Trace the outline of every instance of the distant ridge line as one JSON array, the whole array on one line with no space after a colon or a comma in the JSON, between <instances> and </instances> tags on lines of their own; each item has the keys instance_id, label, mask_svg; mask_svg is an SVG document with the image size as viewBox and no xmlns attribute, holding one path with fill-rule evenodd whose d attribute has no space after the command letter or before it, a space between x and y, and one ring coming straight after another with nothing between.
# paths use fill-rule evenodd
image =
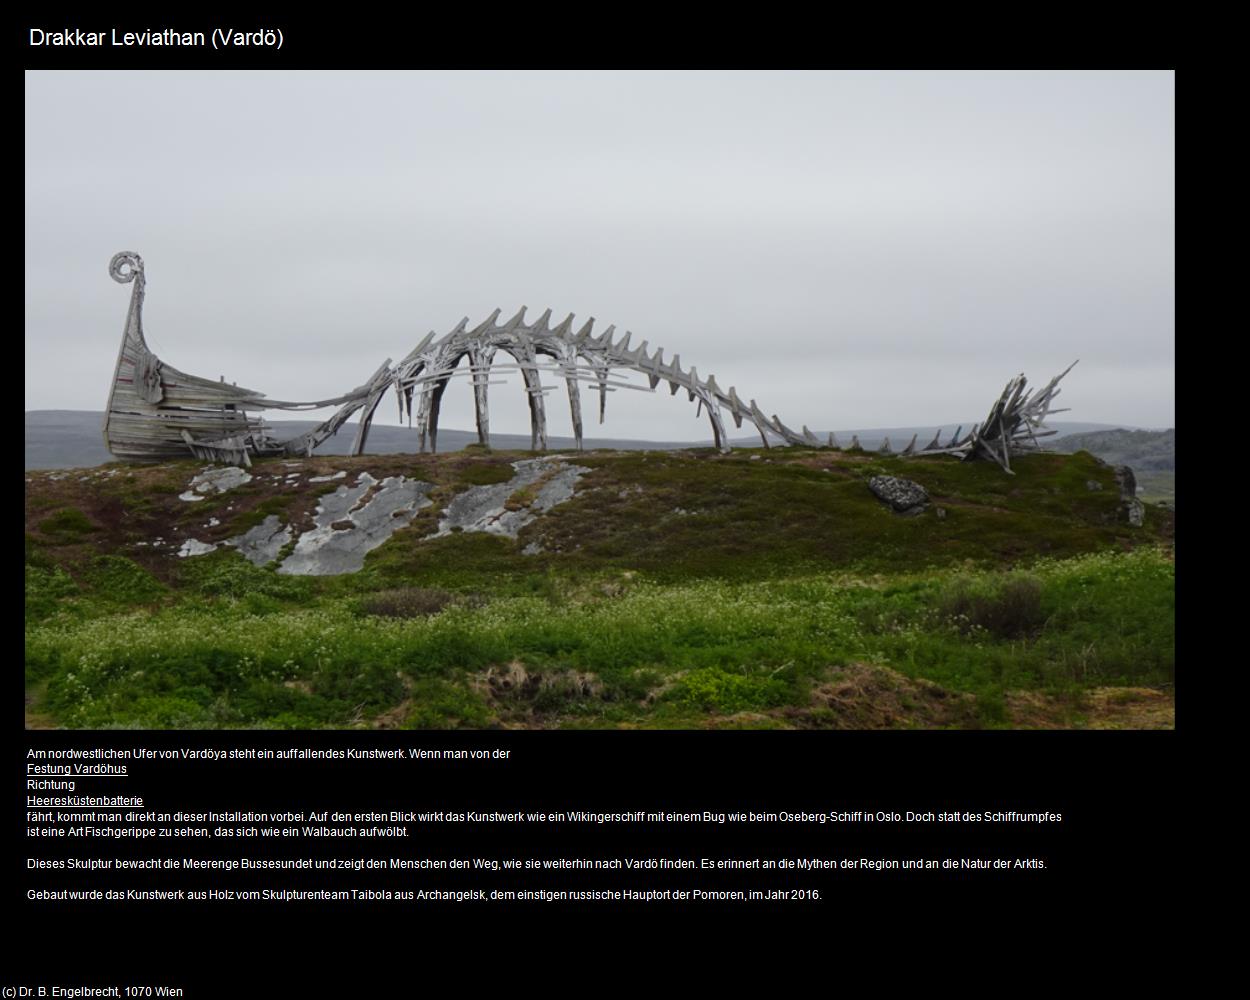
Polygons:
<instances>
[{"instance_id":1,"label":"distant ridge line","mask_svg":"<svg viewBox=\"0 0 1250 1000\"><path fill-rule=\"evenodd\" d=\"M100 430L104 416L103 411L50 409L25 411L25 469L49 469L90 467L114 461L101 441ZM374 423L370 436L370 452L376 454L417 453L417 444L412 428ZM668 450L714 446L710 437L704 440L658 441L641 439L585 438L584 447L626 450ZM844 442L857 434L865 448L872 451L886 435L896 440L906 440L914 433L931 436L939 424L923 426L834 430L834 434ZM1059 431L1058 437L1087 432L1143 429L1129 425L1054 421L1050 425ZM453 452L478 441L476 432L440 428L440 444ZM529 434L492 434L494 446L502 450L529 450ZM347 455L353 435L345 430L316 450L320 455ZM574 447L573 436L551 436L549 446L558 450ZM284 430L314 427L317 421L273 421ZM735 446L748 447L759 446L758 438L733 438ZM953 428L957 422L948 420L946 428ZM830 431L817 431L822 439Z\"/></svg>"}]
</instances>

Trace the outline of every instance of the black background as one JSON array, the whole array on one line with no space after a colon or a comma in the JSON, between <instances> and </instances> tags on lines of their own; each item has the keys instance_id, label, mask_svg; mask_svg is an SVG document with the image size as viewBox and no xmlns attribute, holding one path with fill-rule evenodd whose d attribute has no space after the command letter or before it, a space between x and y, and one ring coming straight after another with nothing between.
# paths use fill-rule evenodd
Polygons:
<instances>
[{"instance_id":1,"label":"black background","mask_svg":"<svg viewBox=\"0 0 1250 1000\"><path fill-rule=\"evenodd\" d=\"M64 982L161 982L200 987L187 995L218 996L244 979L280 991L301 982L311 996L331 995L330 978L391 976L374 958L348 961L347 956L437 946L440 959L490 940L490 954L535 934L552 944L612 933L598 945L620 947L633 935L779 932L837 934L837 950L906 947L908 955L944 948L1011 955L1131 937L1139 948L1171 923L1168 897L1186 862L1175 838L1180 784L1176 732L1016 733L540 732L484 731L471 733L25 733L27 747L501 747L511 750L508 761L128 762L133 778L79 783L79 791L142 794L155 810L533 810L1008 810L1062 813L1063 822L1044 824L450 824L414 827L406 840L25 840L22 810L7 865L21 877L6 914L22 928L22 979ZM320 857L1041 857L1045 870L817 871L258 872L63 872L26 869L25 858L71 856ZM817 888L819 901L760 903L391 902L73 903L25 900L26 888L81 888L668 888ZM25 752L13 754L14 779L24 786ZM718 962L747 959L726 939ZM394 974L407 983L417 970L405 964Z\"/></svg>"},{"instance_id":2,"label":"black background","mask_svg":"<svg viewBox=\"0 0 1250 1000\"><path fill-rule=\"evenodd\" d=\"M1091 982L1090 962L1101 980L1126 984L1169 968L1179 923L1175 892L1216 856L1188 853L1190 837L1210 824L1188 801L1202 774L1190 731L1078 733L477 732L473 733L27 733L13 725L8 761L19 794L7 827L5 916L13 931L2 984L170 983L192 996L383 995L386 986L412 993L444 976L472 991L537 985L590 961L599 987L649 988L662 959L688 970L672 982L688 989L714 973L773 969L778 990L812 974L829 989L851 972L869 972L884 988L915 975L949 988L1006 989ZM251 13L245 18L170 12L142 18L127 7L84 16L30 14L16 28L24 68L262 68L283 69L677 65L932 66L934 38L890 39L884 56L853 22L818 30L791 18L737 24L737 48L725 46L718 26L660 22L644 11L602 10L575 17L547 33L531 11L414 10L403 18L345 11L334 19ZM25 751L53 747L344 747L349 746L507 747L509 762L132 762L133 779L80 783L79 790L143 794L157 810L389 809L820 810L1012 810L1062 812L1062 824L734 825L444 825L404 841L70 841L25 838ZM301 877L292 872L65 873L27 870L26 857L91 856L344 856L1043 857L1045 871L604 873L580 871L531 874L324 872L304 877L307 886L502 887L526 882L547 887L817 887L819 902L760 904L379 903L373 904L71 904L27 901L29 887L295 886ZM210 30L217 25L283 28L284 49L30 49L28 27ZM1073 24L1032 25L1033 41L1052 31L1068 38L1068 49L1037 51L1032 66L1169 63L1118 50L1079 60L1071 51ZM965 65L999 65L1004 50L965 36ZM141 121L142 95L121 95L119 128Z\"/></svg>"}]
</instances>

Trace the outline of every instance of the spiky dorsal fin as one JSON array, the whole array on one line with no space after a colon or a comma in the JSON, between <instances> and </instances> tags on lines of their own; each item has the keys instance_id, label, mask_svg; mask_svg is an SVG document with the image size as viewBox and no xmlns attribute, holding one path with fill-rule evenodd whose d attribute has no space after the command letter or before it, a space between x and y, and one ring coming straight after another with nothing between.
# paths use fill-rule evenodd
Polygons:
<instances>
[{"instance_id":1,"label":"spiky dorsal fin","mask_svg":"<svg viewBox=\"0 0 1250 1000\"><path fill-rule=\"evenodd\" d=\"M397 368L401 370L405 369L418 359L420 355L434 340L436 336L435 332L431 330L408 354L399 364Z\"/></svg>"},{"instance_id":2,"label":"spiky dorsal fin","mask_svg":"<svg viewBox=\"0 0 1250 1000\"><path fill-rule=\"evenodd\" d=\"M614 324L610 324L599 337L593 339L593 343L596 348L609 348L611 345L611 340L616 328Z\"/></svg>"},{"instance_id":3,"label":"spiky dorsal fin","mask_svg":"<svg viewBox=\"0 0 1250 1000\"><path fill-rule=\"evenodd\" d=\"M527 307L523 305L516 314L503 325L502 330L510 332L515 330L522 325L523 325Z\"/></svg>"},{"instance_id":4,"label":"spiky dorsal fin","mask_svg":"<svg viewBox=\"0 0 1250 1000\"><path fill-rule=\"evenodd\" d=\"M469 332L469 336L477 336L485 333L489 330L493 329L502 311L500 308L496 308L482 323ZM524 306L521 313L524 314Z\"/></svg>"},{"instance_id":5,"label":"spiky dorsal fin","mask_svg":"<svg viewBox=\"0 0 1250 1000\"><path fill-rule=\"evenodd\" d=\"M669 380L670 388L670 394L675 395L684 378L684 374L681 369L679 353L674 355L670 363L666 366L665 371L666 376Z\"/></svg>"}]
</instances>

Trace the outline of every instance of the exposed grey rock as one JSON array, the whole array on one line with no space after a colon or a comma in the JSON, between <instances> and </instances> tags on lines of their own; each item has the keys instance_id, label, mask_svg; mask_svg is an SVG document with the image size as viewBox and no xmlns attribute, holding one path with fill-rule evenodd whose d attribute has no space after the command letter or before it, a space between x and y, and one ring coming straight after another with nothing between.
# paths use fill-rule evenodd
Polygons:
<instances>
[{"instance_id":1,"label":"exposed grey rock","mask_svg":"<svg viewBox=\"0 0 1250 1000\"><path fill-rule=\"evenodd\" d=\"M287 575L332 575L359 571L362 567L365 555L384 542L397 530L410 522L417 511L432 504L426 495L434 484L398 477L385 478L380 484L368 473L361 473L354 486L341 486L333 493L322 497L314 517L316 528L300 535L293 551L279 566L278 572ZM349 522L346 527L335 527L340 522ZM375 485L378 489L366 498Z\"/></svg>"},{"instance_id":2,"label":"exposed grey rock","mask_svg":"<svg viewBox=\"0 0 1250 1000\"><path fill-rule=\"evenodd\" d=\"M241 468L232 466L225 467L209 467L191 479L188 491L179 498L186 500L193 499L201 499L205 496L224 492L250 482L253 477Z\"/></svg>"},{"instance_id":3,"label":"exposed grey rock","mask_svg":"<svg viewBox=\"0 0 1250 1000\"><path fill-rule=\"evenodd\" d=\"M898 477L879 475L868 479L868 487L877 498L888 504L896 512L907 515L917 514L924 510L930 501L927 492L919 483Z\"/></svg>"},{"instance_id":4,"label":"exposed grey rock","mask_svg":"<svg viewBox=\"0 0 1250 1000\"><path fill-rule=\"evenodd\" d=\"M1144 505L1137 496L1137 487L1135 474L1129 466L1125 465L1114 466L1114 471L1120 490L1121 502L1120 515L1130 526L1141 527L1144 520Z\"/></svg>"},{"instance_id":5,"label":"exposed grey rock","mask_svg":"<svg viewBox=\"0 0 1250 1000\"><path fill-rule=\"evenodd\" d=\"M310 477L309 483L320 483L333 481L345 478L347 474L345 470L341 470L330 475Z\"/></svg>"},{"instance_id":6,"label":"exposed grey rock","mask_svg":"<svg viewBox=\"0 0 1250 1000\"><path fill-rule=\"evenodd\" d=\"M530 509L540 513L568 500L573 496L576 484L580 477L591 470L587 468L560 462L558 470L541 487Z\"/></svg>"},{"instance_id":7,"label":"exposed grey rock","mask_svg":"<svg viewBox=\"0 0 1250 1000\"><path fill-rule=\"evenodd\" d=\"M576 483L590 469L570 464L558 458L536 458L511 463L516 473L509 482L474 487L455 497L448 505L441 519L437 535L442 536L457 530L493 533L515 538L520 529L535 519L537 515L572 497ZM514 510L507 509L506 502L518 491L539 481L544 480L531 502Z\"/></svg>"},{"instance_id":8,"label":"exposed grey rock","mask_svg":"<svg viewBox=\"0 0 1250 1000\"><path fill-rule=\"evenodd\" d=\"M184 541L182 548L177 552L177 556L181 558L191 557L206 554L215 551L218 546L214 543L205 543L191 538Z\"/></svg>"},{"instance_id":9,"label":"exposed grey rock","mask_svg":"<svg viewBox=\"0 0 1250 1000\"><path fill-rule=\"evenodd\" d=\"M242 535L228 539L223 543L234 547L246 558L255 565L264 566L274 561L282 550L291 540L293 536L292 530L288 525L284 525L278 515L274 514L268 516L260 523Z\"/></svg>"},{"instance_id":10,"label":"exposed grey rock","mask_svg":"<svg viewBox=\"0 0 1250 1000\"><path fill-rule=\"evenodd\" d=\"M1103 489L1102 484L1095 480L1086 480L1086 487L1088 491L1100 491Z\"/></svg>"}]
</instances>

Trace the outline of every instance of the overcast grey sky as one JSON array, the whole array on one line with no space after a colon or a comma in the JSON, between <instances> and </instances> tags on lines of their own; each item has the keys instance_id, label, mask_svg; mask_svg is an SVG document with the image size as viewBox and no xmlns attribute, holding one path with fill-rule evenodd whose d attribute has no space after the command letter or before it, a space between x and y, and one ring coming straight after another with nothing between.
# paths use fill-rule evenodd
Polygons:
<instances>
[{"instance_id":1,"label":"overcast grey sky","mask_svg":"<svg viewBox=\"0 0 1250 1000\"><path fill-rule=\"evenodd\" d=\"M816 429L937 423L981 417L1006 380L1020 370L1039 383L1081 358L1064 384L1065 419L1163 427L1174 425L1174 76L1171 72L491 73L34 72L26 75L26 408L103 409L131 289L107 278L108 258L122 248L144 256L148 281L144 323L152 350L182 371L227 379L282 399L328 398L363 382L387 356L398 361L424 333L525 305L628 330L784 419ZM662 389L653 396L623 391L610 396L602 436L684 440L708 435L692 405ZM492 430L526 433L529 419L519 378L492 390ZM444 399L442 426L472 427L472 389L455 384ZM549 398L550 432L569 433L566 405ZM383 404L377 419L397 423L395 407Z\"/></svg>"}]
</instances>

